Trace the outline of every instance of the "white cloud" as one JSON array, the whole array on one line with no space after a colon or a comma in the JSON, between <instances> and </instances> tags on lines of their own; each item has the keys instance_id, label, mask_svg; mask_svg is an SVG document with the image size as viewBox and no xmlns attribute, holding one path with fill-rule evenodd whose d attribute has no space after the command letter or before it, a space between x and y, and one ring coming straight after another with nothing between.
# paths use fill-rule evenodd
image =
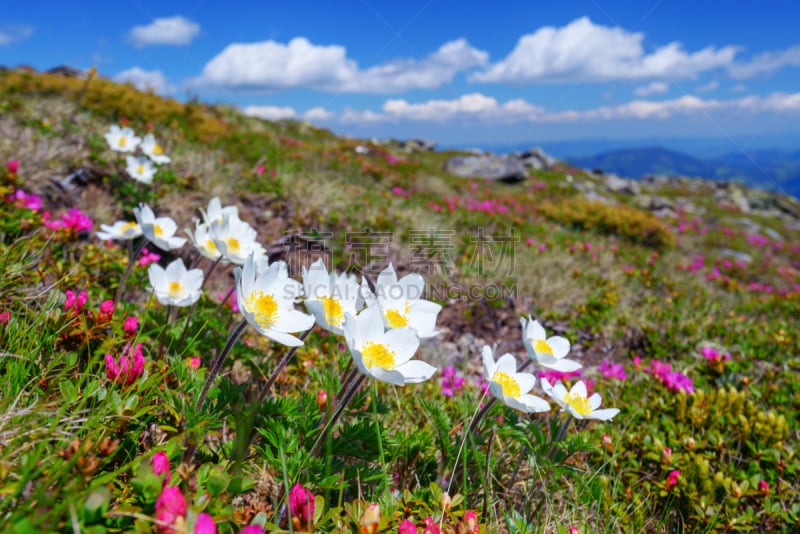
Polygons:
<instances>
[{"instance_id":1,"label":"white cloud","mask_svg":"<svg viewBox=\"0 0 800 534\"><path fill-rule=\"evenodd\" d=\"M176 89L167 79L160 70L147 71L138 67L134 67L121 72L114 76L114 80L120 82L133 84L136 88L142 91L151 90L157 94L166 95L173 93Z\"/></svg>"},{"instance_id":2,"label":"white cloud","mask_svg":"<svg viewBox=\"0 0 800 534\"><path fill-rule=\"evenodd\" d=\"M629 32L622 28L596 25L588 17L582 17L561 28L543 27L531 34L524 35L506 58L471 76L471 80L481 82L537 83L564 82L593 82L617 80L632 80L652 78L667 79L691 78L701 72L730 65L738 51L738 47L728 46L718 49L710 47L691 53L684 51L680 43L674 41L647 54L642 46L643 34L639 32Z\"/></svg>"},{"instance_id":3,"label":"white cloud","mask_svg":"<svg viewBox=\"0 0 800 534\"><path fill-rule=\"evenodd\" d=\"M1 26L0 27L0 46L6 45L25 40L33 34L34 30L32 26L21 24L6 24Z\"/></svg>"},{"instance_id":4,"label":"white cloud","mask_svg":"<svg viewBox=\"0 0 800 534\"><path fill-rule=\"evenodd\" d=\"M709 82L696 88L696 91L702 93L715 91L719 87L719 83L716 79Z\"/></svg>"},{"instance_id":5,"label":"white cloud","mask_svg":"<svg viewBox=\"0 0 800 534\"><path fill-rule=\"evenodd\" d=\"M321 107L315 107L306 111L303 115L303 119L310 121L321 121L328 120L334 117L335 114Z\"/></svg>"},{"instance_id":6,"label":"white cloud","mask_svg":"<svg viewBox=\"0 0 800 534\"><path fill-rule=\"evenodd\" d=\"M436 88L448 83L460 71L485 64L489 54L471 47L464 38L446 43L435 52L420 60L401 59L362 70L355 61L347 57L347 49L338 45L316 45L301 37L297 37L285 44L273 41L230 45L206 64L201 75L193 82L200 86L235 89L268 91L303 87L335 92L364 93L391 93L420 88Z\"/></svg>"},{"instance_id":7,"label":"white cloud","mask_svg":"<svg viewBox=\"0 0 800 534\"><path fill-rule=\"evenodd\" d=\"M634 91L635 96L648 96L654 94L658 94L663 93L668 91L669 87L668 83L655 81L643 86L637 87Z\"/></svg>"},{"instance_id":8,"label":"white cloud","mask_svg":"<svg viewBox=\"0 0 800 534\"><path fill-rule=\"evenodd\" d=\"M796 67L800 66L800 44L784 50L778 51L766 52L758 55L746 63L738 63L730 66L729 71L732 77L739 79L746 79L763 74L767 74L787 66L792 66Z\"/></svg>"},{"instance_id":9,"label":"white cloud","mask_svg":"<svg viewBox=\"0 0 800 534\"><path fill-rule=\"evenodd\" d=\"M247 115L264 119L276 121L276 120L291 119L295 118L297 115L296 111L290 107L279 107L266 105L262 106L251 105L244 108L243 112Z\"/></svg>"},{"instance_id":10,"label":"white cloud","mask_svg":"<svg viewBox=\"0 0 800 534\"><path fill-rule=\"evenodd\" d=\"M390 99L385 102L380 112L348 109L340 115L339 121L345 123L368 123L414 121L418 122L439 123L459 118L480 120L487 123L571 123L583 121L644 120L663 120L678 116L695 116L699 113L713 113L718 111L747 113L751 114L763 112L800 112L800 92L794 93L774 93L765 97L749 96L731 100L703 99L693 95L685 95L679 98L659 101L647 100L636 100L622 104L582 110L549 111L520 99L499 103L493 98L477 93L469 94L453 100L431 100L419 103L411 103L401 99Z\"/></svg>"},{"instance_id":11,"label":"white cloud","mask_svg":"<svg viewBox=\"0 0 800 534\"><path fill-rule=\"evenodd\" d=\"M741 93L747 91L747 86L743 83L738 83L731 88L731 92L737 93Z\"/></svg>"},{"instance_id":12,"label":"white cloud","mask_svg":"<svg viewBox=\"0 0 800 534\"><path fill-rule=\"evenodd\" d=\"M176 46L187 45L197 36L200 30L200 26L196 23L182 16L172 16L174 17L161 18L155 19L151 24L144 26L135 26L129 32L128 36L131 42L138 48L150 45L174 45Z\"/></svg>"}]
</instances>

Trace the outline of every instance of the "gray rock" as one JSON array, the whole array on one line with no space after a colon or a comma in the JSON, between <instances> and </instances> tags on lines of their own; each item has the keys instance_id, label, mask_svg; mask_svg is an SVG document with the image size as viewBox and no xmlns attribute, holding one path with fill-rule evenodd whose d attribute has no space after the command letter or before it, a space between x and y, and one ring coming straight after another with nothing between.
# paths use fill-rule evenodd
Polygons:
<instances>
[{"instance_id":1,"label":"gray rock","mask_svg":"<svg viewBox=\"0 0 800 534\"><path fill-rule=\"evenodd\" d=\"M459 176L477 178L513 183L524 181L527 177L526 169L522 162L513 157L493 155L483 156L453 156L445 163L445 172Z\"/></svg>"},{"instance_id":2,"label":"gray rock","mask_svg":"<svg viewBox=\"0 0 800 534\"><path fill-rule=\"evenodd\" d=\"M83 72L79 69L71 66L65 65L60 65L50 69L45 72L48 74L61 75L67 77L78 77L82 76Z\"/></svg>"},{"instance_id":3,"label":"gray rock","mask_svg":"<svg viewBox=\"0 0 800 534\"><path fill-rule=\"evenodd\" d=\"M526 167L536 170L549 170L554 166L557 160L547 154L540 147L535 147L516 156Z\"/></svg>"},{"instance_id":4,"label":"gray rock","mask_svg":"<svg viewBox=\"0 0 800 534\"><path fill-rule=\"evenodd\" d=\"M436 143L435 142L417 138L414 138L399 142L400 148L408 152L425 152L434 151L436 147Z\"/></svg>"},{"instance_id":5,"label":"gray rock","mask_svg":"<svg viewBox=\"0 0 800 534\"><path fill-rule=\"evenodd\" d=\"M640 191L640 185L635 180L622 178L614 174L604 174L603 178L605 182L606 189L612 192L633 195L638 195Z\"/></svg>"}]
</instances>

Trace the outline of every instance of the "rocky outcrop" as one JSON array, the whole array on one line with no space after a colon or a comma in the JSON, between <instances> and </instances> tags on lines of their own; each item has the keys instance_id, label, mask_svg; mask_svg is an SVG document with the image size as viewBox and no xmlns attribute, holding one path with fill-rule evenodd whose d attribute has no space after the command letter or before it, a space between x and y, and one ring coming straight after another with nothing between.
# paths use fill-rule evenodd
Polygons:
<instances>
[{"instance_id":1,"label":"rocky outcrop","mask_svg":"<svg viewBox=\"0 0 800 534\"><path fill-rule=\"evenodd\" d=\"M535 170L549 170L554 166L557 160L546 153L539 147L535 147L514 156L526 167Z\"/></svg>"},{"instance_id":2,"label":"rocky outcrop","mask_svg":"<svg viewBox=\"0 0 800 534\"><path fill-rule=\"evenodd\" d=\"M478 178L499 181L507 183L516 183L527 179L527 171L525 166L520 160L512 156L482 155L480 156L453 156L445 163L445 172L467 178Z\"/></svg>"}]
</instances>

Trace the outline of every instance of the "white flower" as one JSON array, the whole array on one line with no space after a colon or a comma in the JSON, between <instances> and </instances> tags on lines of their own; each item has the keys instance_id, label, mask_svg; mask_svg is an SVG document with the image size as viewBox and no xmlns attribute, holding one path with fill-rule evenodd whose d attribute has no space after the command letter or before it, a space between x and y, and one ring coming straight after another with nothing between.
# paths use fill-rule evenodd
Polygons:
<instances>
[{"instance_id":1,"label":"white flower","mask_svg":"<svg viewBox=\"0 0 800 534\"><path fill-rule=\"evenodd\" d=\"M112 125L109 130L104 136L111 149L121 152L134 152L142 140L135 135L132 129L128 127L122 128L116 125Z\"/></svg>"},{"instance_id":2,"label":"white flower","mask_svg":"<svg viewBox=\"0 0 800 534\"><path fill-rule=\"evenodd\" d=\"M190 237L195 247L201 255L215 261L221 257L222 255L217 246L214 239L209 230L209 226L205 223L203 223L196 219L194 232L188 229L184 230Z\"/></svg>"},{"instance_id":3,"label":"white flower","mask_svg":"<svg viewBox=\"0 0 800 534\"><path fill-rule=\"evenodd\" d=\"M116 221L113 225L109 226L110 225L101 224L102 232L97 232L96 234L102 241L113 240L129 240L134 239L142 235L141 227L134 221Z\"/></svg>"},{"instance_id":4,"label":"white flower","mask_svg":"<svg viewBox=\"0 0 800 534\"><path fill-rule=\"evenodd\" d=\"M132 178L143 183L151 184L156 170L151 161L143 157L136 157L130 155L126 157L126 171Z\"/></svg>"},{"instance_id":5,"label":"white flower","mask_svg":"<svg viewBox=\"0 0 800 534\"><path fill-rule=\"evenodd\" d=\"M205 223L210 224L213 222L220 223L229 218L238 219L238 208L234 205L222 207L219 197L213 197L209 202L207 210L206 212L201 209Z\"/></svg>"},{"instance_id":6,"label":"white flower","mask_svg":"<svg viewBox=\"0 0 800 534\"><path fill-rule=\"evenodd\" d=\"M237 218L227 217L220 222L212 221L209 227L209 232L217 247L225 259L237 265L243 265L251 254L260 255L265 253L263 246L256 241L257 233L248 223Z\"/></svg>"},{"instance_id":7,"label":"white flower","mask_svg":"<svg viewBox=\"0 0 800 534\"><path fill-rule=\"evenodd\" d=\"M385 331L383 318L379 308L374 306L363 310L357 317L346 312L343 328L346 341L358 369L363 373L376 379L396 385L403 386L410 383L417 383L427 380L436 372L436 368L420 360L411 360L419 345L419 338L413 328L401 327Z\"/></svg>"},{"instance_id":8,"label":"white flower","mask_svg":"<svg viewBox=\"0 0 800 534\"><path fill-rule=\"evenodd\" d=\"M596 393L587 398L587 389L585 383L581 380L575 383L568 393L562 381L558 381L553 387L546 379L542 379L542 388L562 409L562 411L567 411L574 417L578 419L584 419L609 420L619 413L619 409L614 408L597 410L602 401L600 394Z\"/></svg>"},{"instance_id":9,"label":"white flower","mask_svg":"<svg viewBox=\"0 0 800 534\"><path fill-rule=\"evenodd\" d=\"M167 266L166 270L156 264L151 264L148 270L148 274L152 290L160 303L164 305L187 306L195 303L200 298L203 279L203 273L201 269L195 269L187 270L181 259L176 259Z\"/></svg>"},{"instance_id":10,"label":"white flower","mask_svg":"<svg viewBox=\"0 0 800 534\"><path fill-rule=\"evenodd\" d=\"M581 368L581 363L565 358L570 349L570 343L566 338L559 336L554 336L547 338L545 330L539 322L534 320L529 316L526 321L525 317L520 318L523 334L523 342L529 357L535 360L542 366L561 372L571 372Z\"/></svg>"},{"instance_id":11,"label":"white flower","mask_svg":"<svg viewBox=\"0 0 800 534\"><path fill-rule=\"evenodd\" d=\"M289 333L305 331L314 326L314 317L294 309L294 301L301 294L302 288L300 283L288 277L285 262L277 262L270 265L262 273L257 273L255 256L251 254L244 263L243 268L236 268L236 285L238 306L248 322L262 335L287 346L298 346L303 345L302 341Z\"/></svg>"},{"instance_id":12,"label":"white flower","mask_svg":"<svg viewBox=\"0 0 800 534\"><path fill-rule=\"evenodd\" d=\"M416 331L420 339L425 339L433 337L439 333L435 329L437 316L441 308L439 304L420 298L424 294L425 282L421 275L414 273L405 276L398 281L397 275L391 263L378 277L374 295L366 283L362 283L362 297L370 307L377 304L383 315L384 323L387 328L395 328L409 326Z\"/></svg>"},{"instance_id":13,"label":"white flower","mask_svg":"<svg viewBox=\"0 0 800 534\"><path fill-rule=\"evenodd\" d=\"M484 368L484 375L489 384L489 388L493 396L502 401L509 407L529 413L550 411L550 405L546 400L529 393L536 384L536 378L533 374L522 372L518 373L516 361L513 355L507 353L503 355L495 362L492 350L489 346L484 346L482 352Z\"/></svg>"},{"instance_id":14,"label":"white flower","mask_svg":"<svg viewBox=\"0 0 800 534\"><path fill-rule=\"evenodd\" d=\"M345 313L356 315L357 311L357 305L360 295L360 288L354 276L343 273L338 275L334 272L329 274L321 257L308 268L303 267L302 274L306 309L313 314L321 327L337 335L343 334L342 326L344 321Z\"/></svg>"},{"instance_id":15,"label":"white flower","mask_svg":"<svg viewBox=\"0 0 800 534\"><path fill-rule=\"evenodd\" d=\"M169 217L163 217L155 218L153 211L148 205L141 203L138 208L134 208L134 214L144 236L152 243L163 250L168 250L180 248L186 242L186 238L175 237L174 235L178 225Z\"/></svg>"},{"instance_id":16,"label":"white flower","mask_svg":"<svg viewBox=\"0 0 800 534\"><path fill-rule=\"evenodd\" d=\"M144 138L141 144L141 148L145 155L156 164L162 164L171 162L171 158L165 155L163 148L160 144L158 144L152 134L147 134Z\"/></svg>"}]
</instances>

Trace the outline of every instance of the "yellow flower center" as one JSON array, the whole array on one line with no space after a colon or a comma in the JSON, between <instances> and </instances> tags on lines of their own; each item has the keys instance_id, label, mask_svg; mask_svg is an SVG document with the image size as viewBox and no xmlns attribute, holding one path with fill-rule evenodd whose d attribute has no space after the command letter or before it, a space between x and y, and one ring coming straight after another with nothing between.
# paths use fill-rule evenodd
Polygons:
<instances>
[{"instance_id":1,"label":"yellow flower center","mask_svg":"<svg viewBox=\"0 0 800 534\"><path fill-rule=\"evenodd\" d=\"M227 247L230 252L235 252L239 250L240 248L240 242L234 237L230 237L226 239L226 241Z\"/></svg>"},{"instance_id":2,"label":"yellow flower center","mask_svg":"<svg viewBox=\"0 0 800 534\"><path fill-rule=\"evenodd\" d=\"M118 140L118 145L121 147L125 147L127 143L127 139L123 136L120 136Z\"/></svg>"},{"instance_id":3,"label":"yellow flower center","mask_svg":"<svg viewBox=\"0 0 800 534\"><path fill-rule=\"evenodd\" d=\"M539 353L543 353L551 355L553 354L552 348L550 346L545 340L539 339L534 341L533 347L535 352Z\"/></svg>"},{"instance_id":4,"label":"yellow flower center","mask_svg":"<svg viewBox=\"0 0 800 534\"><path fill-rule=\"evenodd\" d=\"M276 321L278 313L278 304L275 298L270 294L266 294L261 291L255 291L248 296L245 300L245 306L255 317L256 322L264 329L269 329Z\"/></svg>"},{"instance_id":5,"label":"yellow flower center","mask_svg":"<svg viewBox=\"0 0 800 534\"><path fill-rule=\"evenodd\" d=\"M152 150L153 154L155 155L159 155L163 154L163 150L161 146L159 144L155 144Z\"/></svg>"},{"instance_id":6,"label":"yellow flower center","mask_svg":"<svg viewBox=\"0 0 800 534\"><path fill-rule=\"evenodd\" d=\"M343 310L341 304L337 299L329 297L323 297L322 299L325 314L325 318L329 325L334 326L339 326L344 319Z\"/></svg>"},{"instance_id":7,"label":"yellow flower center","mask_svg":"<svg viewBox=\"0 0 800 534\"><path fill-rule=\"evenodd\" d=\"M128 231L135 230L138 225L136 222L127 222L121 226L121 233L127 233Z\"/></svg>"},{"instance_id":8,"label":"yellow flower center","mask_svg":"<svg viewBox=\"0 0 800 534\"><path fill-rule=\"evenodd\" d=\"M567 393L564 398L564 403L570 405L578 414L582 415L586 415L590 414L592 410L587 397L574 393Z\"/></svg>"},{"instance_id":9,"label":"yellow flower center","mask_svg":"<svg viewBox=\"0 0 800 534\"><path fill-rule=\"evenodd\" d=\"M496 371L491 380L501 385L503 393L506 397L518 398L521 394L521 392L518 381L513 377L501 371Z\"/></svg>"},{"instance_id":10,"label":"yellow flower center","mask_svg":"<svg viewBox=\"0 0 800 534\"><path fill-rule=\"evenodd\" d=\"M179 297L183 292L183 288L180 282L176 281L172 281L169 285L168 291L168 295L173 298Z\"/></svg>"},{"instance_id":11,"label":"yellow flower center","mask_svg":"<svg viewBox=\"0 0 800 534\"><path fill-rule=\"evenodd\" d=\"M216 253L218 250L216 246L216 245L212 239L207 239L207 240L205 244L206 249L211 253Z\"/></svg>"},{"instance_id":12,"label":"yellow flower center","mask_svg":"<svg viewBox=\"0 0 800 534\"><path fill-rule=\"evenodd\" d=\"M395 363L395 352L384 345L379 343L370 342L366 342L361 350L364 365L368 368L379 367L388 370L393 370Z\"/></svg>"},{"instance_id":13,"label":"yellow flower center","mask_svg":"<svg viewBox=\"0 0 800 534\"><path fill-rule=\"evenodd\" d=\"M390 309L385 312L385 317L388 324L390 328L397 328L401 327L408 326L408 318L409 306L406 302L404 312L394 309Z\"/></svg>"},{"instance_id":14,"label":"yellow flower center","mask_svg":"<svg viewBox=\"0 0 800 534\"><path fill-rule=\"evenodd\" d=\"M143 174L144 172L144 166L140 164L140 165L137 166L136 171L137 174Z\"/></svg>"},{"instance_id":15,"label":"yellow flower center","mask_svg":"<svg viewBox=\"0 0 800 534\"><path fill-rule=\"evenodd\" d=\"M154 235L158 237L162 237L164 234L163 229L158 224L154 224Z\"/></svg>"}]
</instances>

